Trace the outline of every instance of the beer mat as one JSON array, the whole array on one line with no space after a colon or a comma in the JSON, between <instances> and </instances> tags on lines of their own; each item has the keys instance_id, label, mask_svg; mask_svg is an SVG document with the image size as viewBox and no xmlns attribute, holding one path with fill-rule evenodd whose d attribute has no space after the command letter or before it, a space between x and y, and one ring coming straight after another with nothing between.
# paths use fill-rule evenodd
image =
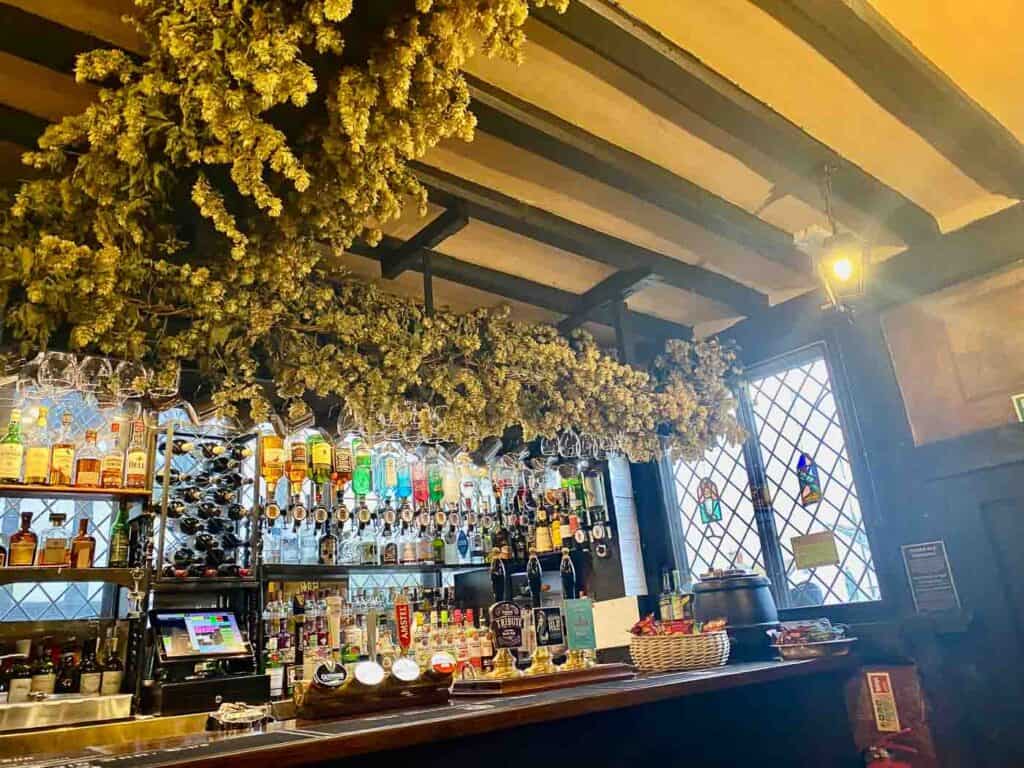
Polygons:
<instances>
[{"instance_id":1,"label":"beer mat","mask_svg":"<svg viewBox=\"0 0 1024 768\"><path fill-rule=\"evenodd\" d=\"M313 737L280 731L275 732L220 738L214 741L194 743L178 747L170 747L106 756L82 755L75 757L64 757L34 762L18 763L19 768L111 768L115 766L129 766L133 768L151 768L185 759L192 760L306 740Z\"/></svg>"}]
</instances>

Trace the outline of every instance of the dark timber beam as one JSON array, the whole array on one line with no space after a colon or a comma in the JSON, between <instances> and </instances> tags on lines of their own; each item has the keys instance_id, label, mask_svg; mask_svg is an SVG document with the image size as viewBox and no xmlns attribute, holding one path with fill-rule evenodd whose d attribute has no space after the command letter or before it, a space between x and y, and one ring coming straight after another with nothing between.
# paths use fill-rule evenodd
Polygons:
<instances>
[{"instance_id":1,"label":"dark timber beam","mask_svg":"<svg viewBox=\"0 0 1024 768\"><path fill-rule=\"evenodd\" d=\"M470 181L416 162L412 166L435 203L447 208L462 203L467 216L619 269L649 268L667 284L696 293L730 307L740 314L749 316L769 306L767 296L718 273L686 263L565 219Z\"/></svg>"},{"instance_id":2,"label":"dark timber beam","mask_svg":"<svg viewBox=\"0 0 1024 768\"><path fill-rule=\"evenodd\" d=\"M818 210L822 208L821 182L824 167L834 166L833 189L837 218L864 235L883 242L872 228L881 225L909 243L928 239L940 233L935 219L914 203L846 159L664 37L654 29L605 0L574 0L563 15L546 8L534 9L531 16L651 86L694 113L693 119L681 118L677 110L665 111L656 101L646 105L687 130L738 159L778 186L781 193L792 194Z\"/></svg>"},{"instance_id":3,"label":"dark timber beam","mask_svg":"<svg viewBox=\"0 0 1024 768\"><path fill-rule=\"evenodd\" d=\"M458 205L443 212L395 251L388 254L381 262L382 278L394 279L418 262L422 253L435 247L449 237L462 230L468 223L468 219Z\"/></svg>"},{"instance_id":4,"label":"dark timber beam","mask_svg":"<svg viewBox=\"0 0 1024 768\"><path fill-rule=\"evenodd\" d=\"M634 332L633 313L629 310L625 301L616 301L612 306L616 341L620 362L630 365L636 364L637 357Z\"/></svg>"},{"instance_id":5,"label":"dark timber beam","mask_svg":"<svg viewBox=\"0 0 1024 768\"><path fill-rule=\"evenodd\" d=\"M798 272L809 272L809 259L795 247L792 236L740 207L649 161L600 138L537 107L480 80L469 77L472 107L480 129L507 142L637 197Z\"/></svg>"},{"instance_id":6,"label":"dark timber beam","mask_svg":"<svg viewBox=\"0 0 1024 768\"><path fill-rule=\"evenodd\" d=\"M1024 147L1011 132L955 84L953 80L923 55L866 0L751 0L758 6L800 37L854 81L870 97L924 139L956 166L990 192L1020 199L1024 190Z\"/></svg>"},{"instance_id":7,"label":"dark timber beam","mask_svg":"<svg viewBox=\"0 0 1024 768\"><path fill-rule=\"evenodd\" d=\"M38 138L49 124L46 120L0 103L0 138L19 145L28 149L36 149Z\"/></svg>"},{"instance_id":8,"label":"dark timber beam","mask_svg":"<svg viewBox=\"0 0 1024 768\"><path fill-rule=\"evenodd\" d=\"M582 295L573 314L561 321L558 326L561 333L567 335L591 318L595 311L608 305L622 303L631 295L649 284L652 274L650 268L639 268L615 273L599 283Z\"/></svg>"},{"instance_id":9,"label":"dark timber beam","mask_svg":"<svg viewBox=\"0 0 1024 768\"><path fill-rule=\"evenodd\" d=\"M438 278L564 315L572 314L579 305L581 295L459 260L431 250L429 256L432 274ZM692 339L692 328L641 313L631 313L636 334L659 341L670 338ZM377 260L385 258L387 253L401 247L402 241L386 235L381 244L375 248L357 242L348 250L357 255ZM614 321L609 308L598 308L590 318L594 322L613 327ZM419 271L422 267L415 264L411 269Z\"/></svg>"}]
</instances>

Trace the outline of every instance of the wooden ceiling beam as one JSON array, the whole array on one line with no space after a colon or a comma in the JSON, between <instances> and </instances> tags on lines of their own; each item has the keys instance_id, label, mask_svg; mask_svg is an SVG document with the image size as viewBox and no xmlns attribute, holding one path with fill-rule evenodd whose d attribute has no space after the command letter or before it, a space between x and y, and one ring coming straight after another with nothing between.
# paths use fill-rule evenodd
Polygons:
<instances>
[{"instance_id":1,"label":"wooden ceiling beam","mask_svg":"<svg viewBox=\"0 0 1024 768\"><path fill-rule=\"evenodd\" d=\"M69 29L84 33L103 43L96 47L116 46L137 53L143 53L145 49L144 41L132 25L122 22L122 17L133 14L137 9L132 0L3 0L4 4L46 19Z\"/></svg>"},{"instance_id":2,"label":"wooden ceiling beam","mask_svg":"<svg viewBox=\"0 0 1024 768\"><path fill-rule=\"evenodd\" d=\"M711 299L731 308L739 314L750 315L761 311L769 305L767 296L721 274L664 255L563 218L475 183L421 163L412 163L412 167L435 203L449 209L461 204L468 216L532 239L619 269L649 268L667 284Z\"/></svg>"},{"instance_id":3,"label":"wooden ceiling beam","mask_svg":"<svg viewBox=\"0 0 1024 768\"><path fill-rule=\"evenodd\" d=\"M1015 198L1024 196L1024 145L1005 127L966 93L947 75L920 52L866 0L750 0L804 40L851 79L867 94L988 191Z\"/></svg>"},{"instance_id":4,"label":"wooden ceiling beam","mask_svg":"<svg viewBox=\"0 0 1024 768\"><path fill-rule=\"evenodd\" d=\"M49 123L46 119L28 113L0 102L0 138L28 149L35 149L37 140Z\"/></svg>"},{"instance_id":5,"label":"wooden ceiling beam","mask_svg":"<svg viewBox=\"0 0 1024 768\"><path fill-rule=\"evenodd\" d=\"M792 194L817 210L823 210L822 181L825 167L834 167L832 183L837 218L869 238L876 235L872 230L882 226L909 243L930 239L940 233L934 217L761 102L650 27L607 0L574 0L563 15L546 8L534 9L531 16L686 107L697 118L681 121L677 110L666 113L658 102L645 105L737 159L776 184L781 193Z\"/></svg>"},{"instance_id":6,"label":"wooden ceiling beam","mask_svg":"<svg viewBox=\"0 0 1024 768\"><path fill-rule=\"evenodd\" d=\"M395 279L403 272L410 268L420 260L424 252L434 248L446 239L460 231L468 224L468 219L460 208L453 208L444 211L435 219L395 250L390 252L380 261L382 277L386 279Z\"/></svg>"},{"instance_id":7,"label":"wooden ceiling beam","mask_svg":"<svg viewBox=\"0 0 1024 768\"><path fill-rule=\"evenodd\" d=\"M573 313L558 324L560 332L567 335L590 319L597 310L615 304L623 303L631 295L649 284L653 273L648 267L616 272L590 289L581 296Z\"/></svg>"},{"instance_id":8,"label":"wooden ceiling beam","mask_svg":"<svg viewBox=\"0 0 1024 768\"><path fill-rule=\"evenodd\" d=\"M433 276L512 300L564 315L573 313L580 305L581 295L496 270L462 261L436 251L428 252ZM642 313L631 313L635 330L639 335L661 341L670 338L691 339L693 331L690 327ZM356 255L380 261L401 247L404 241L386 235L380 245L375 248L362 243L356 243L348 250ZM608 307L598 308L589 319L613 328L614 320ZM422 264L414 264L410 269L422 272Z\"/></svg>"},{"instance_id":9,"label":"wooden ceiling beam","mask_svg":"<svg viewBox=\"0 0 1024 768\"><path fill-rule=\"evenodd\" d=\"M73 75L77 55L88 51L113 47L108 43L95 37L26 11L0 2L0 50L65 75Z\"/></svg>"},{"instance_id":10,"label":"wooden ceiling beam","mask_svg":"<svg viewBox=\"0 0 1024 768\"><path fill-rule=\"evenodd\" d=\"M31 61L0 51L0 103L45 121L58 122L66 115L82 113L93 101L98 91L94 85L77 83L71 76L54 71Z\"/></svg>"},{"instance_id":11,"label":"wooden ceiling beam","mask_svg":"<svg viewBox=\"0 0 1024 768\"><path fill-rule=\"evenodd\" d=\"M792 236L734 204L644 158L619 147L525 101L473 77L469 77L472 107L480 129L523 149L648 202L795 271L805 273L810 271L809 259L795 247Z\"/></svg>"}]
</instances>

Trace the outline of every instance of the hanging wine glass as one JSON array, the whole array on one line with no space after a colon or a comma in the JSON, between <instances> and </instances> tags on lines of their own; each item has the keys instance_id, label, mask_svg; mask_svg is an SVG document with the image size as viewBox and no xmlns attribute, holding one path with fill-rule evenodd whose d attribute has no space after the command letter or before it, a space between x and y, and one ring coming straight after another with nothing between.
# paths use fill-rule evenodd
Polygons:
<instances>
[{"instance_id":1,"label":"hanging wine glass","mask_svg":"<svg viewBox=\"0 0 1024 768\"><path fill-rule=\"evenodd\" d=\"M49 351L44 353L39 364L37 376L40 393L46 396L58 396L71 391L75 388L78 381L77 361L75 355L64 352Z\"/></svg>"},{"instance_id":2,"label":"hanging wine glass","mask_svg":"<svg viewBox=\"0 0 1024 768\"><path fill-rule=\"evenodd\" d=\"M558 454L564 458L578 458L581 454L581 440L579 435L574 429L570 428L562 433L558 441Z\"/></svg>"},{"instance_id":3,"label":"hanging wine glass","mask_svg":"<svg viewBox=\"0 0 1024 768\"><path fill-rule=\"evenodd\" d=\"M549 457L553 457L558 455L558 438L553 438L541 437L540 444L540 452L542 456Z\"/></svg>"},{"instance_id":4,"label":"hanging wine glass","mask_svg":"<svg viewBox=\"0 0 1024 768\"><path fill-rule=\"evenodd\" d=\"M149 386L148 393L151 398L157 400L163 400L172 398L178 395L180 389L181 371L180 364L176 362L171 365L153 373Z\"/></svg>"},{"instance_id":5,"label":"hanging wine glass","mask_svg":"<svg viewBox=\"0 0 1024 768\"><path fill-rule=\"evenodd\" d=\"M142 397L146 392L149 382L149 373L143 365L137 362L129 361L120 361L114 369L112 380L114 396L120 404L127 400Z\"/></svg>"},{"instance_id":6,"label":"hanging wine glass","mask_svg":"<svg viewBox=\"0 0 1024 768\"><path fill-rule=\"evenodd\" d=\"M90 355L82 358L78 365L78 376L77 389L89 393L96 393L105 389L109 389L109 381L113 374L113 367L109 359L103 357Z\"/></svg>"}]
</instances>

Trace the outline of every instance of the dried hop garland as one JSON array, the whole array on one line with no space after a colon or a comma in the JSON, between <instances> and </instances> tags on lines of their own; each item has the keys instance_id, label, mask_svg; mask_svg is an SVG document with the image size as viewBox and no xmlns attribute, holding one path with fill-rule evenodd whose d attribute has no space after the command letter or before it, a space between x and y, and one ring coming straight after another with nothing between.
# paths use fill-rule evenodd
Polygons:
<instances>
[{"instance_id":1,"label":"dried hop garland","mask_svg":"<svg viewBox=\"0 0 1024 768\"><path fill-rule=\"evenodd\" d=\"M149 54L141 59L113 49L80 55L75 76L100 86L98 99L84 111L48 128L25 159L42 177L25 183L0 214L0 298L4 305L4 338L28 355L55 342L144 362L165 371L183 362L199 368L224 410L246 405L258 421L270 413L266 377L275 383L271 394L297 409L309 395L343 398L352 412L408 426L430 405L444 417L440 428L455 440L469 441L519 424L528 437L573 428L613 440L639 459L669 444L692 456L736 429L728 387L733 357L715 343L672 342L651 373L620 364L583 333L568 341L549 326L513 322L504 310L426 315L420 306L346 273L337 257L358 238L377 243L381 225L396 218L409 199L424 210L427 196L407 165L446 138L472 139L475 124L462 68L473 54L519 58L530 5L564 10L568 0L137 0L136 26Z\"/></svg>"}]
</instances>

